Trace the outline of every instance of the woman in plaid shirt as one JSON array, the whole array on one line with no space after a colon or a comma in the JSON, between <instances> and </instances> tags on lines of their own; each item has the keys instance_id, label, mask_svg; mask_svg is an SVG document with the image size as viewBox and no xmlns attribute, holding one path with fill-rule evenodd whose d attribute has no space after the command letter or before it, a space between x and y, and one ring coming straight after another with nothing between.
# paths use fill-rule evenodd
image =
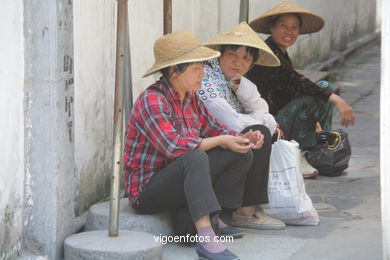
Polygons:
<instances>
[{"instance_id":1,"label":"woman in plaid shirt","mask_svg":"<svg viewBox=\"0 0 390 260\"><path fill-rule=\"evenodd\" d=\"M203 47L189 31L179 31L159 38L154 44L155 63L144 76L160 71L163 75L157 82L140 94L135 103L127 126L124 157L125 171L125 186L132 207L141 214L152 214L177 210L186 204L199 236L210 239L199 240L196 249L197 254L205 259L239 259L216 239L216 235L210 223L210 217L215 216L223 207L236 209L241 207L241 202L244 192L247 173L252 161L252 149L259 149L263 143L263 135L258 131L251 131L242 135L228 129L213 118L195 93L199 90L203 76L203 61L220 56L219 52ZM242 232L228 226L219 220L220 234L242 236Z\"/></svg>"}]
</instances>

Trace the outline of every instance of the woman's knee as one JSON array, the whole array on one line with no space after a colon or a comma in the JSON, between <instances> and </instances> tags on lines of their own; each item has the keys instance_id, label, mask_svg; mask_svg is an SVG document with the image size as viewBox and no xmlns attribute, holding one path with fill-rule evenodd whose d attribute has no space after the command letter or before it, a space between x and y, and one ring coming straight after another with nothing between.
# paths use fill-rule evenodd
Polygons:
<instances>
[{"instance_id":1,"label":"woman's knee","mask_svg":"<svg viewBox=\"0 0 390 260\"><path fill-rule=\"evenodd\" d=\"M263 134L264 138L264 142L263 147L270 147L272 143L272 136L269 130L266 126L262 125L253 125L244 129L243 132L244 133L250 130L254 130L252 131L258 130Z\"/></svg>"},{"instance_id":2,"label":"woman's knee","mask_svg":"<svg viewBox=\"0 0 390 260\"><path fill-rule=\"evenodd\" d=\"M253 154L252 150L249 150L247 153L243 154L242 153L243 159L244 160L249 164L251 164L253 160Z\"/></svg>"},{"instance_id":3,"label":"woman's knee","mask_svg":"<svg viewBox=\"0 0 390 260\"><path fill-rule=\"evenodd\" d=\"M242 132L243 133L245 133L251 130L253 131L258 130L266 137L267 135L267 137L271 137L270 131L269 130L266 126L258 124L256 125L252 125L245 128Z\"/></svg>"},{"instance_id":4,"label":"woman's knee","mask_svg":"<svg viewBox=\"0 0 390 260\"><path fill-rule=\"evenodd\" d=\"M189 151L184 155L194 160L205 161L205 160L208 161L208 158L207 153L199 149L196 149Z\"/></svg>"},{"instance_id":5,"label":"woman's knee","mask_svg":"<svg viewBox=\"0 0 390 260\"><path fill-rule=\"evenodd\" d=\"M197 149L195 149L184 154L182 158L186 160L187 165L194 165L199 168L205 167L209 167L209 159L207 153L201 150Z\"/></svg>"},{"instance_id":6,"label":"woman's knee","mask_svg":"<svg viewBox=\"0 0 390 260\"><path fill-rule=\"evenodd\" d=\"M252 150L250 150L246 153L242 153L234 152L229 150L225 150L226 155L223 160L227 160L229 164L233 167L237 165L244 165L251 164L253 160L253 154Z\"/></svg>"}]
</instances>

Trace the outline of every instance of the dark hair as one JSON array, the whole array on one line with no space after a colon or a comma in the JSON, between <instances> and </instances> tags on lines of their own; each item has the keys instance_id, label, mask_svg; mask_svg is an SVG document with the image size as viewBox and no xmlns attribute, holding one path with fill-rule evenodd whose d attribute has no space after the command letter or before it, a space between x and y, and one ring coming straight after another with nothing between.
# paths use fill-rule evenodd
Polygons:
<instances>
[{"instance_id":1,"label":"dark hair","mask_svg":"<svg viewBox=\"0 0 390 260\"><path fill-rule=\"evenodd\" d=\"M253 59L253 63L256 63L259 57L259 49L253 47L247 46L243 46L246 47L246 53L250 55ZM227 49L231 49L235 51L244 45L221 45L221 48L220 51L222 57L224 53Z\"/></svg>"},{"instance_id":2,"label":"dark hair","mask_svg":"<svg viewBox=\"0 0 390 260\"><path fill-rule=\"evenodd\" d=\"M182 64L178 64L169 66L160 70L164 78L168 80L172 75L175 72L180 74L184 72L186 72L185 71L191 63L180 63ZM171 74L169 70L171 66L173 67L173 71Z\"/></svg>"},{"instance_id":3,"label":"dark hair","mask_svg":"<svg viewBox=\"0 0 390 260\"><path fill-rule=\"evenodd\" d=\"M280 14L282 15L273 16L271 19L271 27L273 27L277 21L281 16L286 15L284 14ZM301 29L302 25L302 18L299 14L295 13L287 13L285 14L290 14L295 15L299 22L299 26Z\"/></svg>"}]
</instances>

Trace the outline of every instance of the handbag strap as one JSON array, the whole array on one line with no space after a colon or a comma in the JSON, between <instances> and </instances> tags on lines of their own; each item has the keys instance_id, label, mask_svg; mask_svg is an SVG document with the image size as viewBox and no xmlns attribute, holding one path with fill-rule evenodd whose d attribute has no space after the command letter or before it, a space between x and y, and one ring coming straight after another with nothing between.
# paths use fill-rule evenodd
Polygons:
<instances>
[{"instance_id":1,"label":"handbag strap","mask_svg":"<svg viewBox=\"0 0 390 260\"><path fill-rule=\"evenodd\" d=\"M339 145L340 147L341 141L341 136L339 132L334 131L330 131L329 133L335 135L335 139L333 143L331 144L330 145L327 139L326 144L329 150L334 150L338 149Z\"/></svg>"},{"instance_id":2,"label":"handbag strap","mask_svg":"<svg viewBox=\"0 0 390 260\"><path fill-rule=\"evenodd\" d=\"M284 140L284 133L282 129L278 128L276 129L277 131L277 141L282 140Z\"/></svg>"}]
</instances>

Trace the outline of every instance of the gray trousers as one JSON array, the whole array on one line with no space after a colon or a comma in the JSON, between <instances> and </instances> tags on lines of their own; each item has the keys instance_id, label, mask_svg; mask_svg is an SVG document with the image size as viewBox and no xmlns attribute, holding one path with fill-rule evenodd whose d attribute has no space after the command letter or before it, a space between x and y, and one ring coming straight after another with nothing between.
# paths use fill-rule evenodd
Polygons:
<instances>
[{"instance_id":1,"label":"gray trousers","mask_svg":"<svg viewBox=\"0 0 390 260\"><path fill-rule=\"evenodd\" d=\"M197 149L186 153L166 166L153 176L140 195L138 205L133 205L133 207L138 213L145 214L152 214L172 211L186 204L194 222L200 218L207 215L212 215L220 211L221 207L228 208L240 208L241 206L246 178L247 173L252 164L252 150L245 154L215 148L206 152Z\"/></svg>"}]
</instances>

